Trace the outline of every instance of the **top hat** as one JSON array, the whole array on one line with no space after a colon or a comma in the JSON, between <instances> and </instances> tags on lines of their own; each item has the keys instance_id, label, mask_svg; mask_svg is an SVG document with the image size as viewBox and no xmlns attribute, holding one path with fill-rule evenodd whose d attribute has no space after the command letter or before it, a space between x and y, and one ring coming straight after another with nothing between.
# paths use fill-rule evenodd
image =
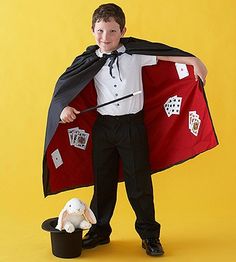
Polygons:
<instances>
[{"instance_id":1,"label":"top hat","mask_svg":"<svg viewBox=\"0 0 236 262\"><path fill-rule=\"evenodd\" d=\"M52 253L56 256L62 258L73 258L77 257L81 255L82 245L82 229L75 229L75 231L71 233L68 233L64 230L61 231L55 228L57 224L58 218L59 217L54 217L56 218L52 218L45 220L42 224L42 229L46 231L50 232L51 237L51 241Z\"/></svg>"}]
</instances>

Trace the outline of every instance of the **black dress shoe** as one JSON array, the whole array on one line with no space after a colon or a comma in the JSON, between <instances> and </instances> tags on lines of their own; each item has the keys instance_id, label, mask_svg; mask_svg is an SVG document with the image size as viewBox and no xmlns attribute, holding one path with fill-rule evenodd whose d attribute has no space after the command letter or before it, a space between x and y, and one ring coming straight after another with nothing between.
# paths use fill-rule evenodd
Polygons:
<instances>
[{"instance_id":1,"label":"black dress shoe","mask_svg":"<svg viewBox=\"0 0 236 262\"><path fill-rule=\"evenodd\" d=\"M110 241L109 235L108 237L105 237L100 235L95 232L91 232L91 233L88 232L82 240L82 248L87 249L93 248L99 245L108 244Z\"/></svg>"},{"instance_id":2,"label":"black dress shoe","mask_svg":"<svg viewBox=\"0 0 236 262\"><path fill-rule=\"evenodd\" d=\"M164 253L164 251L160 242L159 239L155 238L150 238L142 240L142 246L145 250L146 248L146 253L151 256L162 256Z\"/></svg>"}]
</instances>

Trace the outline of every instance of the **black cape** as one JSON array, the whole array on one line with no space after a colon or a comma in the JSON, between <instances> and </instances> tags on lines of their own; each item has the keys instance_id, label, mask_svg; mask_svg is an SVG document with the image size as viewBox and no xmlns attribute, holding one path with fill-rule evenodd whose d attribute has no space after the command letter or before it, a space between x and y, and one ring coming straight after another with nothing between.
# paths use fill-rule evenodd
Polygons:
<instances>
[{"instance_id":1,"label":"black cape","mask_svg":"<svg viewBox=\"0 0 236 262\"><path fill-rule=\"evenodd\" d=\"M96 74L106 62L107 57L98 57L95 52L99 48L96 44L88 47L84 53L75 58L71 66L67 68L65 72L60 76L56 84L51 103L49 109L47 123L44 151L43 164L43 180L44 194L45 196L70 189L69 187L62 188L56 192L52 192L50 188L50 172L48 166L46 154L49 145L58 127L60 119L60 114L64 107L70 104L70 102L78 96L85 87L89 84ZM139 54L161 56L193 56L192 54L160 43L155 43L130 37L128 38L122 38L121 43L125 46L127 54Z\"/></svg>"}]
</instances>

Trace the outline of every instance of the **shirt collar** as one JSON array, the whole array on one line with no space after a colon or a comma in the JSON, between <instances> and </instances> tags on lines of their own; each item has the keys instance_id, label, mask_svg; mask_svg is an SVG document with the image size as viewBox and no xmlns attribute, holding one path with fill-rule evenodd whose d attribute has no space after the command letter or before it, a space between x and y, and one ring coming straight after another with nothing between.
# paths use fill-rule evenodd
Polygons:
<instances>
[{"instance_id":1,"label":"shirt collar","mask_svg":"<svg viewBox=\"0 0 236 262\"><path fill-rule=\"evenodd\" d=\"M99 50L98 48L95 52L98 57L102 57L104 53L105 54L110 54L112 53L101 52L100 48ZM124 53L126 50L125 46L124 45L120 46L117 50L119 52Z\"/></svg>"}]
</instances>

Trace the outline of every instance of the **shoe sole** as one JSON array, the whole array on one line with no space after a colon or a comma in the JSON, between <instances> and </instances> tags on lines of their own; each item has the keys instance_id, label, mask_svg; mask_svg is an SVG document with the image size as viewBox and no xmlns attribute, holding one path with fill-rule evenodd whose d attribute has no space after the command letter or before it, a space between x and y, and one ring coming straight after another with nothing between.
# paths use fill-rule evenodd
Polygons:
<instances>
[{"instance_id":1,"label":"shoe sole","mask_svg":"<svg viewBox=\"0 0 236 262\"><path fill-rule=\"evenodd\" d=\"M164 251L160 253L154 253L150 252L147 250L146 250L146 246L142 243L142 247L144 250L145 248L146 252L147 255L152 256L163 256L164 255Z\"/></svg>"},{"instance_id":2,"label":"shoe sole","mask_svg":"<svg viewBox=\"0 0 236 262\"><path fill-rule=\"evenodd\" d=\"M90 249L94 248L99 245L104 245L110 243L110 239L106 239L108 240L104 240L100 241L97 243L93 245L83 246L83 245L82 243L82 248L85 249Z\"/></svg>"}]
</instances>

